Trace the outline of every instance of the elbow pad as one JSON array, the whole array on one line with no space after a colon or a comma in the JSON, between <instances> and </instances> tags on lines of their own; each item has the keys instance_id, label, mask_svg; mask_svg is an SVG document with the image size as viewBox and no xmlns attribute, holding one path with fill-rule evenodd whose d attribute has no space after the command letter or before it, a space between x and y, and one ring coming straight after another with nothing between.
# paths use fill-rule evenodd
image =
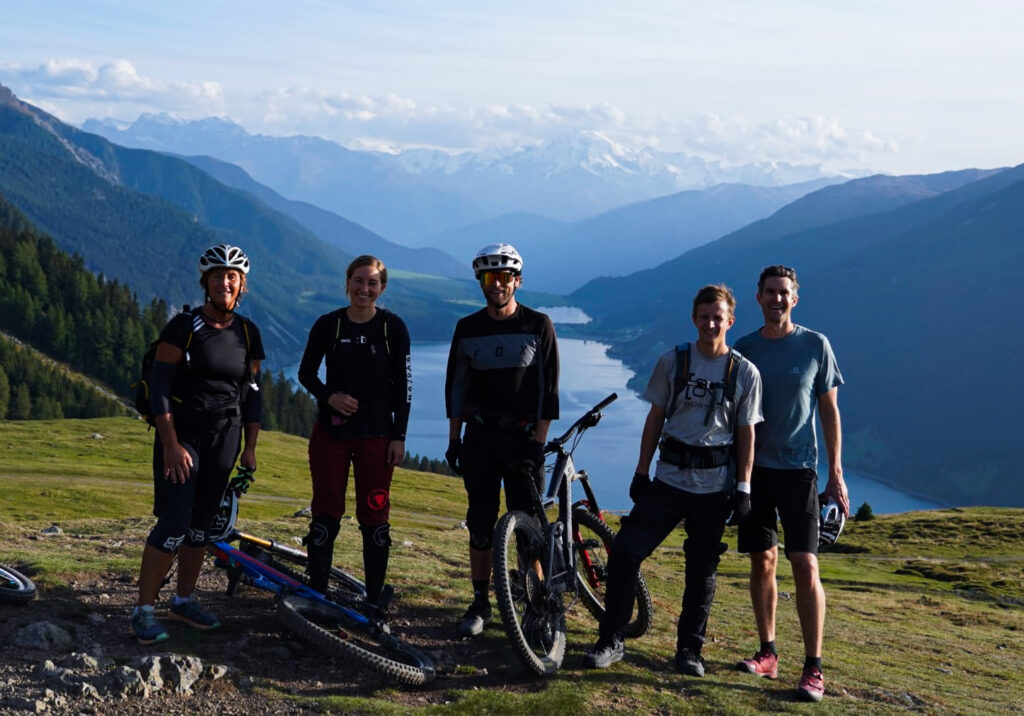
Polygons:
<instances>
[{"instance_id":1,"label":"elbow pad","mask_svg":"<svg viewBox=\"0 0 1024 716\"><path fill-rule=\"evenodd\" d=\"M254 378L253 384L246 386L245 396L241 404L241 412L243 424L256 423L261 423L262 417L262 391L260 391L258 386L259 378L258 376Z\"/></svg>"},{"instance_id":2,"label":"elbow pad","mask_svg":"<svg viewBox=\"0 0 1024 716\"><path fill-rule=\"evenodd\" d=\"M160 362L153 362L150 372L150 407L154 416L160 415L172 412L171 394L179 366L175 364Z\"/></svg>"}]
</instances>

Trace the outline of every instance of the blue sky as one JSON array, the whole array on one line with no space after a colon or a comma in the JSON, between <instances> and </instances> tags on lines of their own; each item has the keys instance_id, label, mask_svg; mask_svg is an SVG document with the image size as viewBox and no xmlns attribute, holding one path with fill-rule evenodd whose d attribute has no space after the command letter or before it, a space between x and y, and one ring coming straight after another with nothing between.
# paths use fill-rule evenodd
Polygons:
<instances>
[{"instance_id":1,"label":"blue sky","mask_svg":"<svg viewBox=\"0 0 1024 716\"><path fill-rule=\"evenodd\" d=\"M827 2L820 0L653 2L648 0L569 2L277 2L218 0L153 3L85 0L28 3L0 0L0 81L25 99L77 124L89 116L132 120L142 112L168 112L184 118L226 115L255 133L320 135L353 146L439 146L456 150L539 141L577 130L597 130L621 141L686 151L731 162L770 160L823 164L834 169L862 167L901 173L1024 163L1018 125L1024 111L1020 72L1024 64L1024 15L1013 2Z\"/></svg>"}]
</instances>

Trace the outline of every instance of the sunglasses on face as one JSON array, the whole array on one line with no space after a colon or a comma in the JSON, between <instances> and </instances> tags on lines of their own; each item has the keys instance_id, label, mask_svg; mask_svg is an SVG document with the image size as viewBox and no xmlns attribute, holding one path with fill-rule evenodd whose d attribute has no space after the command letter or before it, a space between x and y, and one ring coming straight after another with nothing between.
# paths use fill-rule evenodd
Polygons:
<instances>
[{"instance_id":1,"label":"sunglasses on face","mask_svg":"<svg viewBox=\"0 0 1024 716\"><path fill-rule=\"evenodd\" d=\"M485 287L490 287L499 282L505 285L510 285L515 279L518 274L509 270L501 271L485 271L481 273L480 280L481 285Z\"/></svg>"}]
</instances>

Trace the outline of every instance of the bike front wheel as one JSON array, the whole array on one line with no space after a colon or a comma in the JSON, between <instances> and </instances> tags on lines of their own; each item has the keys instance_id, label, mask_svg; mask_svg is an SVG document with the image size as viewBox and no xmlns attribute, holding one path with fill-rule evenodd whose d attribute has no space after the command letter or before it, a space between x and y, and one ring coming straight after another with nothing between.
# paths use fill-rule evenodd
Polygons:
<instances>
[{"instance_id":1,"label":"bike front wheel","mask_svg":"<svg viewBox=\"0 0 1024 716\"><path fill-rule=\"evenodd\" d=\"M522 663L531 671L539 676L553 675L563 663L566 647L566 630L565 609L563 595L551 592L540 567L544 549L545 540L535 519L523 512L513 511L502 516L495 529L494 550L494 578L497 603L508 635Z\"/></svg>"},{"instance_id":2,"label":"bike front wheel","mask_svg":"<svg viewBox=\"0 0 1024 716\"><path fill-rule=\"evenodd\" d=\"M412 685L424 685L435 677L435 667L431 658L389 632L382 622L365 619L343 606L325 602L295 594L283 594L278 601L278 617L286 627L316 647L350 662L370 669L401 683Z\"/></svg>"},{"instance_id":3,"label":"bike front wheel","mask_svg":"<svg viewBox=\"0 0 1024 716\"><path fill-rule=\"evenodd\" d=\"M577 575L582 601L594 617L599 621L604 617L605 609L608 555L615 537L615 531L591 511L583 507L576 507L573 512L574 530L574 546L577 552ZM642 574L638 574L636 588L636 601L631 619L622 631L623 637L636 638L646 633L651 626L653 617L653 605L648 587Z\"/></svg>"},{"instance_id":4,"label":"bike front wheel","mask_svg":"<svg viewBox=\"0 0 1024 716\"><path fill-rule=\"evenodd\" d=\"M13 568L0 564L0 603L15 604L25 603L33 599L36 593L36 586L30 579Z\"/></svg>"}]
</instances>

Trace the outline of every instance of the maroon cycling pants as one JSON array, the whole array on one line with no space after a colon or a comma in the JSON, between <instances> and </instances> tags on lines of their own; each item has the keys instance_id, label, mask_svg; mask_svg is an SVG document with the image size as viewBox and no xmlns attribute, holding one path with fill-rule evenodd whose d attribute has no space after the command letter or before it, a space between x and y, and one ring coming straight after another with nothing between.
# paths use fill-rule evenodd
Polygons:
<instances>
[{"instance_id":1,"label":"maroon cycling pants","mask_svg":"<svg viewBox=\"0 0 1024 716\"><path fill-rule=\"evenodd\" d=\"M357 522L362 526L378 526L388 522L390 510L390 487L394 468L387 465L388 437L365 438L346 440L334 438L318 424L314 424L309 443L308 452L313 491L311 509L313 516L329 515L339 520L346 511L346 492L350 467L354 470Z\"/></svg>"}]
</instances>

